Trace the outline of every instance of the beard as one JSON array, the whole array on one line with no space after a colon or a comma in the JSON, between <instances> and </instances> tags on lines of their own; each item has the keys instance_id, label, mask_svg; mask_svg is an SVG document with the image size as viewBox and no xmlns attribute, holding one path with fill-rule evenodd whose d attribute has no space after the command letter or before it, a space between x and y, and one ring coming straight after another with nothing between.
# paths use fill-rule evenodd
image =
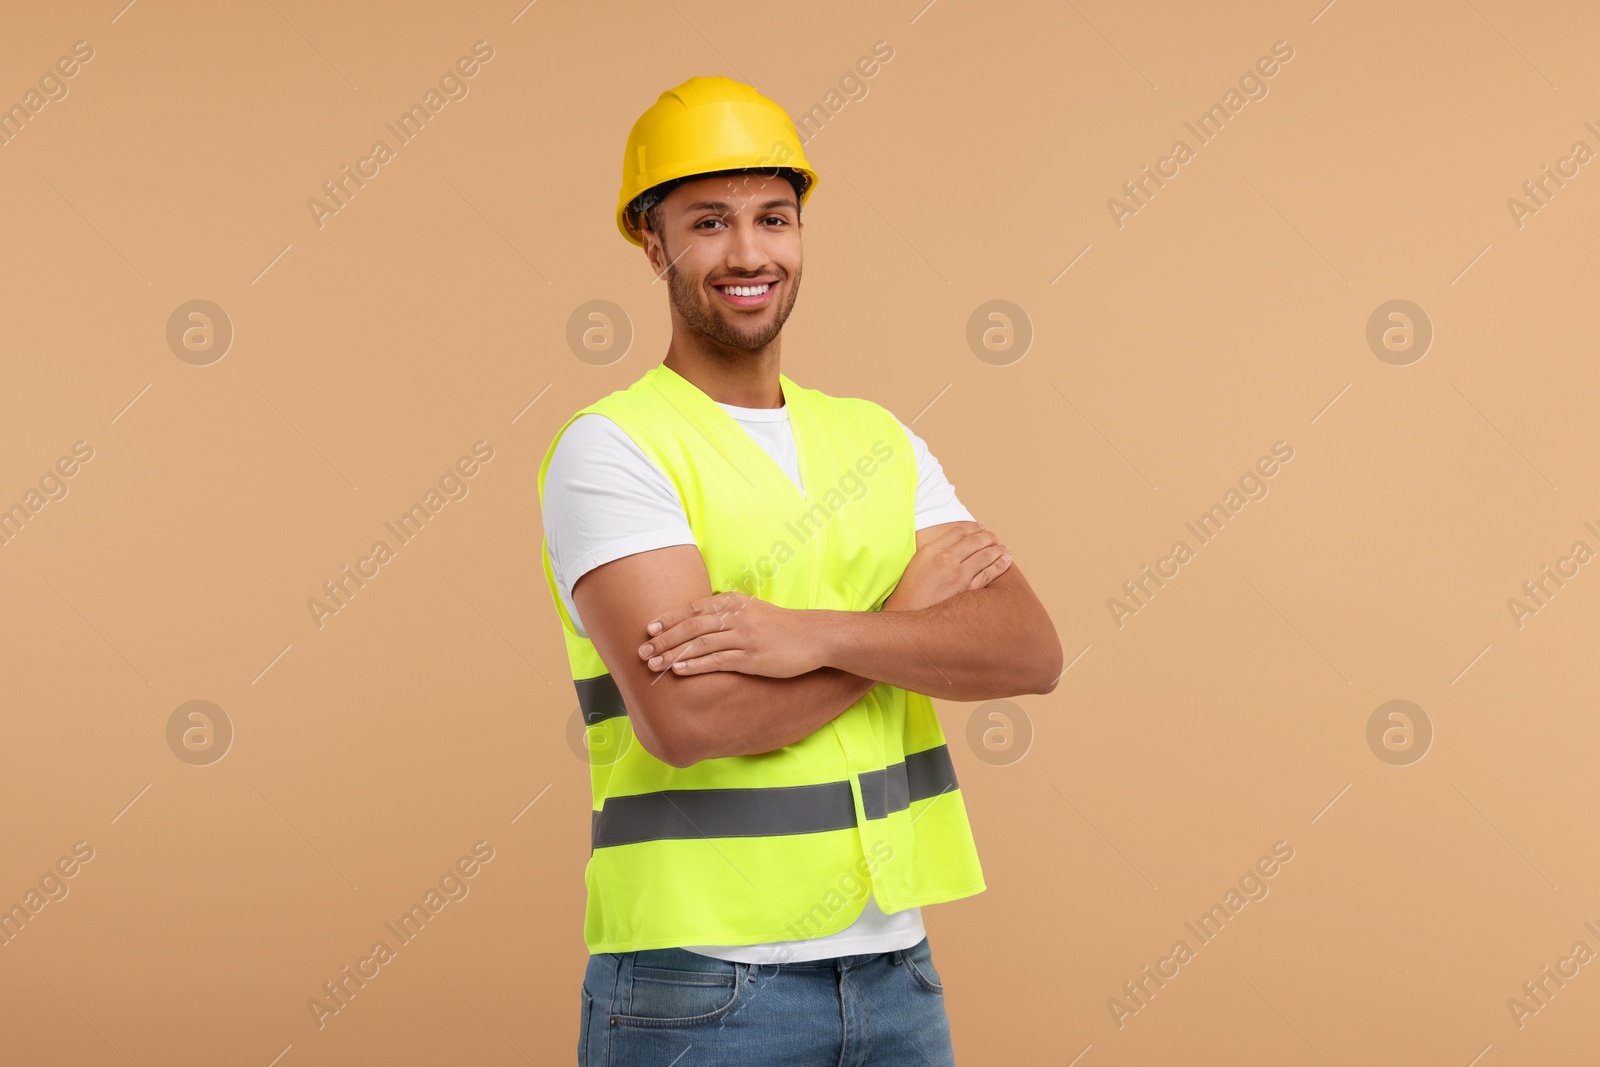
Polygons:
<instances>
[{"instance_id":1,"label":"beard","mask_svg":"<svg viewBox=\"0 0 1600 1067\"><path fill-rule=\"evenodd\" d=\"M771 272L778 275L782 290L779 301L770 316L749 316L752 321L747 325L742 324L747 315L731 310L726 317L710 306L706 288L698 280L672 265L668 269L669 293L677 312L689 326L712 341L725 347L746 350L759 350L771 343L778 335L790 314L798 294L800 275L798 270L791 275L781 269Z\"/></svg>"}]
</instances>

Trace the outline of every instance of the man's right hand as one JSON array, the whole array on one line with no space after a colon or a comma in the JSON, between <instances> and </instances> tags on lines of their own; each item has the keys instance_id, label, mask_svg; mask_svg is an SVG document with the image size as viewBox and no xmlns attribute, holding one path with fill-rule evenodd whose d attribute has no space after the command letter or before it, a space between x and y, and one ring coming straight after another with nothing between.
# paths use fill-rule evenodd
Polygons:
<instances>
[{"instance_id":1,"label":"man's right hand","mask_svg":"<svg viewBox=\"0 0 1600 1067\"><path fill-rule=\"evenodd\" d=\"M919 545L905 569L898 585L883 605L884 610L908 611L929 607L963 591L985 587L1011 565L1009 550L994 532L973 521L959 521L931 527L919 532Z\"/></svg>"}]
</instances>

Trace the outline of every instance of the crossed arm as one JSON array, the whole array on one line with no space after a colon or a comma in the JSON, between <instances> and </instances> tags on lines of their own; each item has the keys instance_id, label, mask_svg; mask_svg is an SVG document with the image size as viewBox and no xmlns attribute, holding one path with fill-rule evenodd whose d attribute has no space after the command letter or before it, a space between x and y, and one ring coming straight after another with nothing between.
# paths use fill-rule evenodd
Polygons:
<instances>
[{"instance_id":1,"label":"crossed arm","mask_svg":"<svg viewBox=\"0 0 1600 1067\"><path fill-rule=\"evenodd\" d=\"M1014 562L984 587L963 590L930 605L900 611L893 595L880 612L788 609L736 593L713 594L703 560L694 545L679 545L624 557L588 571L574 586L573 595L590 636L623 696L635 734L647 750L669 764L683 767L708 758L769 752L798 741L826 724L880 682L946 699L970 701L1053 690L1062 672L1061 646L1047 614ZM919 549L944 529L938 525L918 532Z\"/></svg>"}]
</instances>

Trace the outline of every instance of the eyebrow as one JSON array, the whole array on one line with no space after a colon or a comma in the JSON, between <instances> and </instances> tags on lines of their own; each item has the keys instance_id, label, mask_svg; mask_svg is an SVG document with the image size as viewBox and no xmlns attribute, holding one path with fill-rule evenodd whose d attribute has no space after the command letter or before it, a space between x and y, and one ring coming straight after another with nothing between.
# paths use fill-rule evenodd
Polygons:
<instances>
[{"instance_id":1,"label":"eyebrow","mask_svg":"<svg viewBox=\"0 0 1600 1067\"><path fill-rule=\"evenodd\" d=\"M723 201L711 200L695 202L685 206L682 212L687 213L703 210L726 212L730 210L731 205ZM757 205L756 209L763 211L781 207L797 208L796 202L791 198L774 198Z\"/></svg>"}]
</instances>

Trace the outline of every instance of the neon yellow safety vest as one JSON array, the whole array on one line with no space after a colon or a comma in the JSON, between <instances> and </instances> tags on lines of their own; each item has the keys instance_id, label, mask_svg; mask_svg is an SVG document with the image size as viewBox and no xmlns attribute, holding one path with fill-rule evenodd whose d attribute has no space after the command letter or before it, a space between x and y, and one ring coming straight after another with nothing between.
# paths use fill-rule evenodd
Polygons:
<instances>
[{"instance_id":1,"label":"neon yellow safety vest","mask_svg":"<svg viewBox=\"0 0 1600 1067\"><path fill-rule=\"evenodd\" d=\"M696 944L751 944L819 937L842 930L860 915L869 890L885 913L965 897L986 888L946 741L929 696L880 683L826 726L795 743L769 753L708 759L680 769L652 756L635 738L618 688L591 641L578 635L560 597L546 544L542 563L563 629L589 747L593 806L584 937L591 952L618 952ZM663 364L571 416L557 433L538 470L540 496L555 443L577 415L596 412L613 420L674 483L715 591L736 589L782 607L879 611L915 552L916 463L909 439L895 417L875 403L802 388L780 373L805 493L730 415L695 385Z\"/></svg>"}]
</instances>

